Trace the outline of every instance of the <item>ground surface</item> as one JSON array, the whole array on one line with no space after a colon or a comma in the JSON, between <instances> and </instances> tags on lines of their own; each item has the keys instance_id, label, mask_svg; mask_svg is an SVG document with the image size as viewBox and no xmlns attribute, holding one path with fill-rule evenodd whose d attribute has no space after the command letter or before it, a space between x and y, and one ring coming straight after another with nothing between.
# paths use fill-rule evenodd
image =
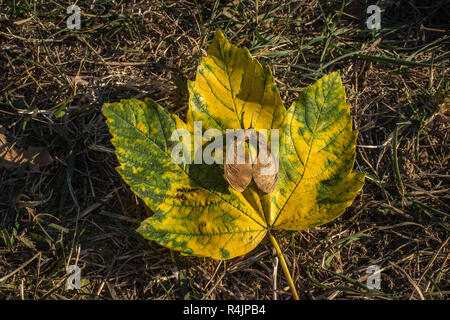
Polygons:
<instances>
[{"instance_id":1,"label":"ground surface","mask_svg":"<svg viewBox=\"0 0 450 320\"><path fill-rule=\"evenodd\" d=\"M355 126L359 131L355 170L367 172L366 184L351 207L337 220L312 230L278 234L301 299L447 299L449 292L449 105L450 1L376 1L382 9L381 30L371 32L365 26L367 2L361 1L258 1L147 1L84 1L78 3L82 11L80 31L66 29L67 3L62 1L0 1L0 123L5 137L18 148L43 147L54 160L50 165L32 169L26 164L16 168L0 168L0 299L289 299L291 295L280 267L276 264L271 246L266 242L245 256L225 262L193 257L185 257L139 238L134 231L141 221L150 214L114 170L117 163L109 141L110 137L100 110L104 102L133 97L151 97L184 119L187 108L186 79L193 79L198 61L216 29L220 28L234 42L248 47L253 55L272 69L285 104L289 106L300 90L328 72L340 70L347 91ZM66 267L75 263L82 268L82 290L65 290ZM367 267L377 264L381 269L381 293L366 291Z\"/></svg>"}]
</instances>

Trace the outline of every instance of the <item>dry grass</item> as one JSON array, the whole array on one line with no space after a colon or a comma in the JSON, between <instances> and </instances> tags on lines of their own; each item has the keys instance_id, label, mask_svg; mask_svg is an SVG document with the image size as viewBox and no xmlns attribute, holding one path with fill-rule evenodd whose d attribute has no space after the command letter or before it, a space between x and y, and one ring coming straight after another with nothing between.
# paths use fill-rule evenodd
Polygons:
<instances>
[{"instance_id":1,"label":"dry grass","mask_svg":"<svg viewBox=\"0 0 450 320\"><path fill-rule=\"evenodd\" d=\"M117 164L109 142L110 136L99 109L104 102L133 97L150 97L184 118L187 107L186 79L192 79L202 50L206 47L215 29L220 28L235 42L242 40L255 56L272 68L287 106L301 89L332 70L341 70L359 135L355 169L367 172L366 186L345 214L333 222L309 231L279 234L301 299L447 299L450 287L448 275L449 159L449 1L377 1L383 10L381 31L370 32L364 26L366 2L360 1L303 1L281 2L269 0L233 2L207 1L96 1L91 5L81 2L82 30L66 30L66 3L61 1L0 1L0 125L9 132L8 138L19 146L43 146L55 160L50 166L35 171L23 166L13 171L0 168L0 299L289 299L291 294L267 242L245 256L224 262L201 258L185 257L142 239L133 231L149 213L113 169ZM72 263L82 267L82 290L70 291L65 290L66 269ZM382 268L382 292L366 291L367 267L374 263Z\"/></svg>"}]
</instances>

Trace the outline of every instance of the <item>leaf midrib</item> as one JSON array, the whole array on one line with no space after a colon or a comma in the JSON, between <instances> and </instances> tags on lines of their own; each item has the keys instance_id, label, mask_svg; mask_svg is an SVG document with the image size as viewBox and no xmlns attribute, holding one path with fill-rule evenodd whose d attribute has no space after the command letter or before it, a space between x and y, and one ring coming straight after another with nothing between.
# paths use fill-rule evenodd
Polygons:
<instances>
[{"instance_id":1,"label":"leaf midrib","mask_svg":"<svg viewBox=\"0 0 450 320\"><path fill-rule=\"evenodd\" d=\"M234 111L237 120L240 125L241 125L240 114L238 114L235 98L235 96L232 85L231 84L230 74L229 70L228 65L225 61L226 61L223 53L223 49L220 42L218 44L219 51L222 59L220 60L223 61L225 66L225 70L224 70L227 76L228 83L229 87L229 91L231 96L231 98L235 112Z\"/></svg>"}]
</instances>

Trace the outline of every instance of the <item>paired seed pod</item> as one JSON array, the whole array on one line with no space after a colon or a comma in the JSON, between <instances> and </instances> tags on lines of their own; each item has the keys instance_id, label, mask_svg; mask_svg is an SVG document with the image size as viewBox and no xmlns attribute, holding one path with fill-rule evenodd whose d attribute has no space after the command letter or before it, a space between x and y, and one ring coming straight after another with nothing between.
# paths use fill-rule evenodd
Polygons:
<instances>
[{"instance_id":1,"label":"paired seed pod","mask_svg":"<svg viewBox=\"0 0 450 320\"><path fill-rule=\"evenodd\" d=\"M253 179L258 188L265 193L269 193L273 192L277 184L278 178L278 165L268 145L266 138L262 134L250 127L249 129L243 129L236 131L233 137L233 143L227 144L226 157L224 167L225 175L226 179L232 188L239 192L243 192L246 189ZM245 142L249 141L248 148L248 156L245 151ZM253 157L252 154L252 146L253 148Z\"/></svg>"}]
</instances>

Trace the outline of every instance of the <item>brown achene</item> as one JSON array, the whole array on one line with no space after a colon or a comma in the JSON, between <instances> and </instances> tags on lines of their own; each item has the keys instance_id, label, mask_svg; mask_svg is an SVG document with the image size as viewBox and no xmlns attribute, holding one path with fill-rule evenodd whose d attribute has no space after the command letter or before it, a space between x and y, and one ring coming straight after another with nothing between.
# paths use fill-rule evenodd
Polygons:
<instances>
[{"instance_id":1,"label":"brown achene","mask_svg":"<svg viewBox=\"0 0 450 320\"><path fill-rule=\"evenodd\" d=\"M273 155L264 135L255 130L251 122L249 129L243 129L237 130L234 136L232 137L233 141L230 146L231 148L227 149L224 170L226 179L232 188L239 192L243 192L248 186L253 178L257 187L262 191L269 194L275 190L278 180L278 167L276 159ZM244 152L238 152L238 144L247 141L257 150L257 154L256 161L249 161L250 157ZM252 121L253 123L253 114Z\"/></svg>"}]
</instances>

